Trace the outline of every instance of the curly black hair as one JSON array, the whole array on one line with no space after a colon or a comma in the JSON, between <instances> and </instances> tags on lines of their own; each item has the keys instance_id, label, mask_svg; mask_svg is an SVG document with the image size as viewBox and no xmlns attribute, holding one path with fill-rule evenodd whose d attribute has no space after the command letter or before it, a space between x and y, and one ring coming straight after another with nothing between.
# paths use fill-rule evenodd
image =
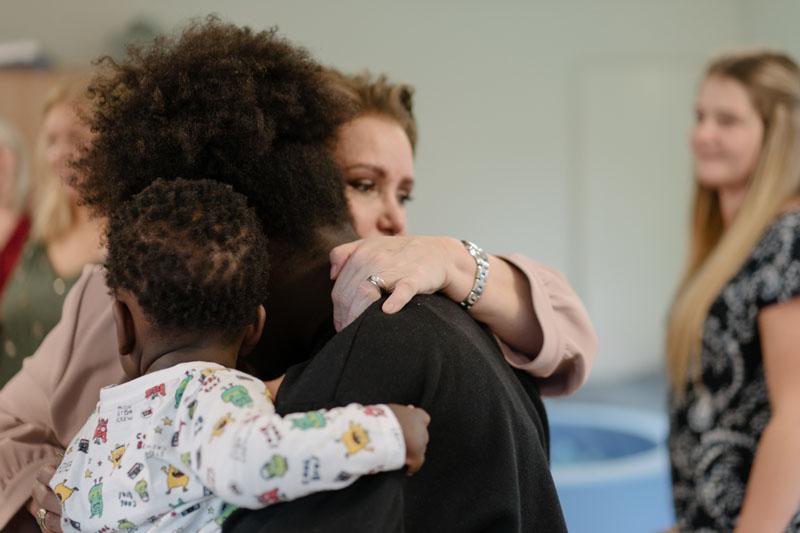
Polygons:
<instances>
[{"instance_id":1,"label":"curly black hair","mask_svg":"<svg viewBox=\"0 0 800 533\"><path fill-rule=\"evenodd\" d=\"M178 37L161 36L147 46L131 46L126 59L120 63L107 56L96 61L101 70L88 89L93 108L89 121L95 136L91 149L77 162L78 176L74 183L82 198L95 214L108 217L117 205L144 189L157 177L172 179L181 176L193 179L212 179L233 185L235 191L245 194L261 219L262 226L269 238L303 246L312 242L315 227L344 225L349 221L341 175L324 143L348 115L348 104L330 88L320 66L304 50L277 36L275 29L259 32L225 23L212 16L189 24Z\"/></svg>"},{"instance_id":2,"label":"curly black hair","mask_svg":"<svg viewBox=\"0 0 800 533\"><path fill-rule=\"evenodd\" d=\"M256 319L257 306L266 299L268 268L267 242L253 209L249 207L244 196L233 191L231 186L210 180L188 180L179 178L171 180L158 179L116 210L109 219L107 239L106 279L111 291L125 289L133 295L157 331L166 333L208 331L228 336L237 334L242 328Z\"/></svg>"}]
</instances>

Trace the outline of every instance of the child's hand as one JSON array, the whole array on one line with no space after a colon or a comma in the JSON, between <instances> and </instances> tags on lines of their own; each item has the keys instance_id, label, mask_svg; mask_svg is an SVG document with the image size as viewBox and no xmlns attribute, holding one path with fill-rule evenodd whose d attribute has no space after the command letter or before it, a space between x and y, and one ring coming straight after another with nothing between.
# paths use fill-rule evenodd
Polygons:
<instances>
[{"instance_id":1,"label":"child's hand","mask_svg":"<svg viewBox=\"0 0 800 533\"><path fill-rule=\"evenodd\" d=\"M406 464L408 476L416 473L421 467L425 459L425 453L429 438L427 427L430 422L430 417L427 412L420 408L416 408L413 406L404 406L397 404L387 404L398 420L404 435L406 450Z\"/></svg>"}]
</instances>

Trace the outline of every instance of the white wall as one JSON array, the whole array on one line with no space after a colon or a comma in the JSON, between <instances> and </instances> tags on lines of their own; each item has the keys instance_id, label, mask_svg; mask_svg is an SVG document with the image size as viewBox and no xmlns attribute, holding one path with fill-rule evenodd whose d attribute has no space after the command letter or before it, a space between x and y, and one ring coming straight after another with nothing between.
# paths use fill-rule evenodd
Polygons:
<instances>
[{"instance_id":1,"label":"white wall","mask_svg":"<svg viewBox=\"0 0 800 533\"><path fill-rule=\"evenodd\" d=\"M367 67L416 84L421 144L418 154L416 201L409 207L413 230L418 233L445 233L469 238L494 251L520 251L565 271L585 300L602 340L593 380L612 381L659 368L665 311L682 262L690 177L686 135L691 119L692 95L703 64L710 54L731 46L761 41L800 52L795 26L800 10L792 0L755 3L723 0L627 0L551 2L406 1L230 1L223 4L207 0L110 2L106 0L5 0L0 8L0 39L37 37L66 64L81 64L102 51L132 16L145 15L169 29L187 17L217 11L231 21L256 27L279 26L283 34L311 49L319 59L350 71Z\"/></svg>"}]
</instances>

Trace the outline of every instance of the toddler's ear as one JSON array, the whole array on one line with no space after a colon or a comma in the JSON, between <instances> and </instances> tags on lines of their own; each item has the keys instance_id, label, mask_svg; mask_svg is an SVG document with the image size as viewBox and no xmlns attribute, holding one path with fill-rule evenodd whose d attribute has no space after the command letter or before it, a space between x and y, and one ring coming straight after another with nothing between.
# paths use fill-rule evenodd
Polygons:
<instances>
[{"instance_id":1,"label":"toddler's ear","mask_svg":"<svg viewBox=\"0 0 800 533\"><path fill-rule=\"evenodd\" d=\"M129 307L119 299L115 299L113 305L113 311L116 327L118 350L121 355L128 355L132 353L135 345L136 339L133 318Z\"/></svg>"},{"instance_id":2,"label":"toddler's ear","mask_svg":"<svg viewBox=\"0 0 800 533\"><path fill-rule=\"evenodd\" d=\"M244 337L239 352L239 356L247 356L255 347L263 334L266 316L264 305L258 304L256 320L251 324L246 327Z\"/></svg>"}]
</instances>

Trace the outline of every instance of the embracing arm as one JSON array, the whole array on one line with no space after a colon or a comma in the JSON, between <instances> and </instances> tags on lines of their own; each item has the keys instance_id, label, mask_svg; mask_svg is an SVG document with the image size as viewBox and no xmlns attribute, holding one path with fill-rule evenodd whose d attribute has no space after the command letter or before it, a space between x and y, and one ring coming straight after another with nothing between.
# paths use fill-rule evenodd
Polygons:
<instances>
[{"instance_id":1,"label":"embracing arm","mask_svg":"<svg viewBox=\"0 0 800 533\"><path fill-rule=\"evenodd\" d=\"M263 383L238 372L223 369L216 371L220 385L210 389L195 387L194 392L183 396L178 416L188 422L186 448L192 456L203 460L194 464L194 470L205 485L226 502L242 507L253 509L280 502L293 500L311 493L342 488L351 484L359 477L372 472L396 470L403 466L406 455L402 428L393 408L385 405L364 406L353 404L343 407L279 416L266 396Z\"/></svg>"},{"instance_id":2,"label":"embracing arm","mask_svg":"<svg viewBox=\"0 0 800 533\"><path fill-rule=\"evenodd\" d=\"M475 319L488 325L500 340L505 357L511 365L529 372L539 381L543 395L560 395L572 393L584 383L590 371L597 349L597 338L584 306L562 274L520 255L516 254L503 258L490 256L489 273L483 295L469 311ZM371 274L381 275L392 294L382 306L386 313L398 312L415 294L428 294L440 290L452 300L459 302L464 299L471 288L475 277L475 262L458 239L446 237L374 237L339 246L331 252L332 277L337 279L333 294L335 320L338 329L345 327L379 296L378 291L365 280Z\"/></svg>"},{"instance_id":3,"label":"embracing arm","mask_svg":"<svg viewBox=\"0 0 800 533\"><path fill-rule=\"evenodd\" d=\"M122 373L113 349L116 345L113 320L111 316L108 293L98 267L87 266L65 300L61 320L44 340L34 355L26 359L20 372L0 390L0 527L4 526L29 498L39 469L52 462L82 424L96 402L100 387L114 382ZM104 349L110 342L111 350Z\"/></svg>"},{"instance_id":4,"label":"embracing arm","mask_svg":"<svg viewBox=\"0 0 800 533\"><path fill-rule=\"evenodd\" d=\"M754 462L747 485L745 499L736 529L738 533L753 532L784 531L800 505L800 464L797 460L797 451L800 447L800 362L800 330L796 327L800 320L800 297L787 302L767 307L759 313L759 326L765 372L772 414L758 444Z\"/></svg>"}]
</instances>

